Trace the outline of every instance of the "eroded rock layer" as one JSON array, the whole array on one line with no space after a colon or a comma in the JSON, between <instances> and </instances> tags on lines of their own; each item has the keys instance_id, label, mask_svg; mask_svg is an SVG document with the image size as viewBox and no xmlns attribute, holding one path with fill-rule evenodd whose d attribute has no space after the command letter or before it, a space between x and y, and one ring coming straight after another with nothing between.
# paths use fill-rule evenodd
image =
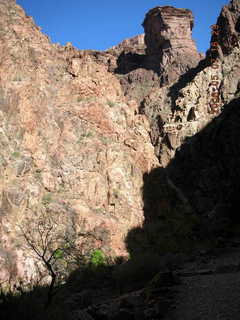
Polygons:
<instances>
[{"instance_id":1,"label":"eroded rock layer","mask_svg":"<svg viewBox=\"0 0 240 320\"><path fill-rule=\"evenodd\" d=\"M143 25L145 32L146 53L148 57L147 62L157 70L157 65L159 65L159 69L161 84L165 84L173 82L182 74L191 68L197 65L201 57L197 51L194 41L192 40L193 16L191 11L187 9L179 9L169 6L162 7L157 7L149 11L146 16Z\"/></svg>"}]
</instances>

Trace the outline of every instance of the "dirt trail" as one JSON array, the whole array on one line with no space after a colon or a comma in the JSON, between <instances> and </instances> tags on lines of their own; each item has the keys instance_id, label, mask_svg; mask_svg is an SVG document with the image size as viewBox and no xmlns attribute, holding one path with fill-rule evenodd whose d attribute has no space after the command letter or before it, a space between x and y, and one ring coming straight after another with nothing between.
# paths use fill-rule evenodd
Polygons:
<instances>
[{"instance_id":1,"label":"dirt trail","mask_svg":"<svg viewBox=\"0 0 240 320\"><path fill-rule=\"evenodd\" d=\"M196 262L186 265L183 270L179 271L181 280L181 284L176 288L178 292L175 297L174 302L174 310L173 308L163 320L240 320L240 248L225 248L216 256L205 258L205 262Z\"/></svg>"},{"instance_id":2,"label":"dirt trail","mask_svg":"<svg viewBox=\"0 0 240 320\"><path fill-rule=\"evenodd\" d=\"M170 312L166 320L240 320L240 272L235 273L206 275L187 277L182 280L182 285L178 288L179 292L176 297L176 309Z\"/></svg>"}]
</instances>

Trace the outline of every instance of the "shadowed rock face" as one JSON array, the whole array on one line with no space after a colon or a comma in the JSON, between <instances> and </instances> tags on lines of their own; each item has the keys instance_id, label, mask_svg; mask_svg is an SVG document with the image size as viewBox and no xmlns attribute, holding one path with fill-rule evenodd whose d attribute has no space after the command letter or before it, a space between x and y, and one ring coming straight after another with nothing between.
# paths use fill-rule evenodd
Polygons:
<instances>
[{"instance_id":1,"label":"shadowed rock face","mask_svg":"<svg viewBox=\"0 0 240 320\"><path fill-rule=\"evenodd\" d=\"M179 9L168 6L163 7L156 7L148 12L143 24L145 31L145 35L140 35L125 40L118 45L111 48L102 53L98 54L97 60L102 63L108 66L109 70L118 76L125 96L131 99L135 99L140 104L151 90L164 86L177 80L180 76L190 69L197 66L200 60L203 59L203 54L198 53L194 42L191 37L193 25L193 17L191 11L187 9Z\"/></svg>"},{"instance_id":2,"label":"shadowed rock face","mask_svg":"<svg viewBox=\"0 0 240 320\"><path fill-rule=\"evenodd\" d=\"M191 37L193 25L193 16L191 11L187 9L179 9L169 6L162 7L158 7L154 8L148 12L143 23L143 26L145 30L145 38L147 59L149 64L154 63L156 69L159 65L162 84L166 84L177 79L179 75L191 68L196 66L201 58Z\"/></svg>"},{"instance_id":3,"label":"shadowed rock face","mask_svg":"<svg viewBox=\"0 0 240 320\"><path fill-rule=\"evenodd\" d=\"M150 121L152 143L156 146L155 151L159 158L161 166L167 167L173 181L187 197L196 211L199 215L210 217L209 224L214 225L227 216L231 220L239 222L239 218L233 208L237 206L239 191L239 174L238 170L239 154L237 139L239 130L239 113L240 77L239 66L240 62L239 33L239 11L240 1L231 1L229 5L223 8L217 21L219 31L217 37L213 36L211 41L218 41L221 58L216 69L205 60L200 68L195 69L195 74L186 73L171 85L153 90L144 100L142 104L142 110L147 116ZM211 112L210 103L213 92L219 92L219 103L215 114ZM237 41L231 43L232 35L236 36ZM214 78L218 81L213 82Z\"/></svg>"},{"instance_id":4,"label":"shadowed rock face","mask_svg":"<svg viewBox=\"0 0 240 320\"><path fill-rule=\"evenodd\" d=\"M188 143L184 144L179 152L177 152L174 158L170 163L168 167L168 172L176 185L183 191L198 214L202 216L207 216L212 227L220 223L220 219L224 217L239 223L240 219L239 213L236 209L239 201L240 177L239 163L240 155L239 135L240 129L240 99L238 98L225 105L224 111L201 131L189 139Z\"/></svg>"}]
</instances>

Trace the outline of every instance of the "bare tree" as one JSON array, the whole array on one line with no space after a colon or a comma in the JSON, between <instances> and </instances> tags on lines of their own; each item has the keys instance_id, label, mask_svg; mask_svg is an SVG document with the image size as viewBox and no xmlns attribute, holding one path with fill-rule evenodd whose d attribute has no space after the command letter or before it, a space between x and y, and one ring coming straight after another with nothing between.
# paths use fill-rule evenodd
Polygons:
<instances>
[{"instance_id":1,"label":"bare tree","mask_svg":"<svg viewBox=\"0 0 240 320\"><path fill-rule=\"evenodd\" d=\"M42 212L23 226L24 225L19 226L22 235L29 247L43 264L51 278L50 286L49 287L47 300L45 306L46 310L50 305L57 291L56 282L65 276L68 263L73 261L73 257L76 253L73 236L72 234L68 234L64 229L64 224L54 219L55 218L48 213ZM66 263L65 268L58 263L61 259Z\"/></svg>"}]
</instances>

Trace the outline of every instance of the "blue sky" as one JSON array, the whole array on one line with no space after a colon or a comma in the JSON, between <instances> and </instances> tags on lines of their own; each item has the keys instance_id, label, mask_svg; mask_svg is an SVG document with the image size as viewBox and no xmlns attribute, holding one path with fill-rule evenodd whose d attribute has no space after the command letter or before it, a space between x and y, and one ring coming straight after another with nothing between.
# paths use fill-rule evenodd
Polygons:
<instances>
[{"instance_id":1,"label":"blue sky","mask_svg":"<svg viewBox=\"0 0 240 320\"><path fill-rule=\"evenodd\" d=\"M28 15L32 16L36 24L42 28L42 32L48 35L53 43L58 42L63 45L70 41L75 47L82 49L87 49L104 50L128 38L144 32L141 25L148 10L154 7L159 6L170 5L179 8L187 8L192 10L195 20L195 25L193 31L193 38L196 42L199 51L204 52L209 48L210 32L210 25L215 23L221 9L224 5L230 2L226 0L199 0L195 1L189 0L157 0L123 0L119 1L101 0L39 0L16 0L17 4L21 5Z\"/></svg>"}]
</instances>

